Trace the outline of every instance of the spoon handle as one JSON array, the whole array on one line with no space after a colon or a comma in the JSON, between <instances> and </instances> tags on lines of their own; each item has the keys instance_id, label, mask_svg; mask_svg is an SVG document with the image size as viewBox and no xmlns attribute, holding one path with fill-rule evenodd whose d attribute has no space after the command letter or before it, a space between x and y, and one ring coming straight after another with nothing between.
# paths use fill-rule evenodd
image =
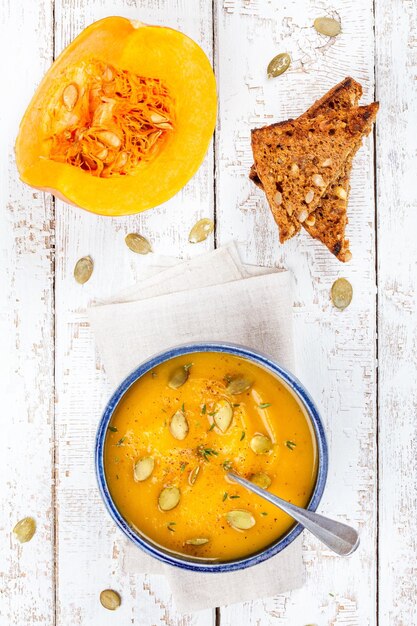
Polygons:
<instances>
[{"instance_id":1,"label":"spoon handle","mask_svg":"<svg viewBox=\"0 0 417 626\"><path fill-rule=\"evenodd\" d=\"M272 494L249 481L229 471L228 477L276 506L288 514L308 530L330 549L339 555L344 556L350 555L358 548L360 540L357 531L351 527L342 523L335 521L314 512L296 506Z\"/></svg>"}]
</instances>

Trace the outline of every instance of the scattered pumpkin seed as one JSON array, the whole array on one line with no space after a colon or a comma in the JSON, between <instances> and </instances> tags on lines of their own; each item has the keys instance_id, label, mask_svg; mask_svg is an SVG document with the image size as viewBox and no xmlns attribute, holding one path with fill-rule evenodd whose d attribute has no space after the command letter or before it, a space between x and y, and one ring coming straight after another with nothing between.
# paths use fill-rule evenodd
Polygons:
<instances>
[{"instance_id":1,"label":"scattered pumpkin seed","mask_svg":"<svg viewBox=\"0 0 417 626\"><path fill-rule=\"evenodd\" d=\"M253 527L256 523L255 519L251 513L247 511L243 510L233 510L226 513L226 518L229 525L236 529L241 530L247 530Z\"/></svg>"},{"instance_id":2,"label":"scattered pumpkin seed","mask_svg":"<svg viewBox=\"0 0 417 626\"><path fill-rule=\"evenodd\" d=\"M146 238L141 235L137 233L129 233L125 238L125 242L129 249L136 253L140 254L145 255L153 251L149 242Z\"/></svg>"},{"instance_id":3,"label":"scattered pumpkin seed","mask_svg":"<svg viewBox=\"0 0 417 626\"><path fill-rule=\"evenodd\" d=\"M222 400L217 402L215 406L215 413L213 418L215 424L223 433L227 431L232 421L233 417L233 409L230 403L226 400Z\"/></svg>"},{"instance_id":4,"label":"scattered pumpkin seed","mask_svg":"<svg viewBox=\"0 0 417 626\"><path fill-rule=\"evenodd\" d=\"M251 448L255 454L267 454L271 451L273 446L272 442L269 437L259 434L253 436L250 443Z\"/></svg>"},{"instance_id":5,"label":"scattered pumpkin seed","mask_svg":"<svg viewBox=\"0 0 417 626\"><path fill-rule=\"evenodd\" d=\"M198 475L200 471L200 466L196 466L189 474L189 476L188 480L190 485L194 485L197 479Z\"/></svg>"},{"instance_id":6,"label":"scattered pumpkin seed","mask_svg":"<svg viewBox=\"0 0 417 626\"><path fill-rule=\"evenodd\" d=\"M226 388L227 392L233 395L238 395L248 390L252 386L253 382L246 378L241 376L239 376L230 380Z\"/></svg>"},{"instance_id":7,"label":"scattered pumpkin seed","mask_svg":"<svg viewBox=\"0 0 417 626\"><path fill-rule=\"evenodd\" d=\"M280 53L273 58L269 63L267 69L267 78L274 78L284 73L290 66L291 62L291 56L287 53Z\"/></svg>"},{"instance_id":8,"label":"scattered pumpkin seed","mask_svg":"<svg viewBox=\"0 0 417 626\"><path fill-rule=\"evenodd\" d=\"M185 439L189 431L189 426L183 410L179 410L172 416L169 427L171 433L174 438L181 441Z\"/></svg>"},{"instance_id":9,"label":"scattered pumpkin seed","mask_svg":"<svg viewBox=\"0 0 417 626\"><path fill-rule=\"evenodd\" d=\"M316 18L314 22L314 27L317 32L325 36L334 37L340 34L341 30L341 24L336 19L325 17Z\"/></svg>"},{"instance_id":10,"label":"scattered pumpkin seed","mask_svg":"<svg viewBox=\"0 0 417 626\"><path fill-rule=\"evenodd\" d=\"M344 310L351 302L353 294L353 290L352 286L348 280L344 278L338 278L333 284L331 290L331 299L335 307L340 310Z\"/></svg>"},{"instance_id":11,"label":"scattered pumpkin seed","mask_svg":"<svg viewBox=\"0 0 417 626\"><path fill-rule=\"evenodd\" d=\"M214 223L211 219L203 218L194 225L190 231L188 239L190 243L198 243L206 240L209 235L213 232L214 228Z\"/></svg>"},{"instance_id":12,"label":"scattered pumpkin seed","mask_svg":"<svg viewBox=\"0 0 417 626\"><path fill-rule=\"evenodd\" d=\"M260 473L252 474L250 477L250 481L256 485L263 489L268 489L272 482L271 478L266 474L261 472Z\"/></svg>"},{"instance_id":13,"label":"scattered pumpkin seed","mask_svg":"<svg viewBox=\"0 0 417 626\"><path fill-rule=\"evenodd\" d=\"M20 543L25 543L30 541L33 537L35 533L36 529L36 524L35 520L31 517L25 517L16 524L13 529L13 532Z\"/></svg>"},{"instance_id":14,"label":"scattered pumpkin seed","mask_svg":"<svg viewBox=\"0 0 417 626\"><path fill-rule=\"evenodd\" d=\"M79 284L83 284L87 282L90 278L93 272L94 266L93 262L90 256L86 256L79 259L76 264L74 268L74 278Z\"/></svg>"},{"instance_id":15,"label":"scattered pumpkin seed","mask_svg":"<svg viewBox=\"0 0 417 626\"><path fill-rule=\"evenodd\" d=\"M103 607L109 610L116 610L120 606L121 602L121 598L119 594L115 591L111 589L105 589L100 594L100 601Z\"/></svg>"},{"instance_id":16,"label":"scattered pumpkin seed","mask_svg":"<svg viewBox=\"0 0 417 626\"><path fill-rule=\"evenodd\" d=\"M153 457L143 457L136 462L134 468L134 477L135 481L140 482L145 480L150 477L154 469L154 465L155 463Z\"/></svg>"},{"instance_id":17,"label":"scattered pumpkin seed","mask_svg":"<svg viewBox=\"0 0 417 626\"><path fill-rule=\"evenodd\" d=\"M185 541L185 544L195 546L199 546L207 544L209 542L209 538L197 537Z\"/></svg>"},{"instance_id":18,"label":"scattered pumpkin seed","mask_svg":"<svg viewBox=\"0 0 417 626\"><path fill-rule=\"evenodd\" d=\"M168 386L172 389L177 389L183 385L188 379L189 375L189 371L191 367L191 363L186 365L177 367L171 374L168 382Z\"/></svg>"},{"instance_id":19,"label":"scattered pumpkin seed","mask_svg":"<svg viewBox=\"0 0 417 626\"><path fill-rule=\"evenodd\" d=\"M174 509L178 504L180 500L180 491L177 487L173 486L174 487L169 487L165 488L160 492L158 500L159 508L163 511L168 511Z\"/></svg>"}]
</instances>

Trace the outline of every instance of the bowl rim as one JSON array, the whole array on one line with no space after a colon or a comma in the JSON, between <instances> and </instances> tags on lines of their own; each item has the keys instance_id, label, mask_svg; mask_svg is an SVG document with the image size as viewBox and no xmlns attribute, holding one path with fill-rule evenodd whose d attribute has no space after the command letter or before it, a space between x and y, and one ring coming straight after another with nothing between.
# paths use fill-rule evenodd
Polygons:
<instances>
[{"instance_id":1,"label":"bowl rim","mask_svg":"<svg viewBox=\"0 0 417 626\"><path fill-rule=\"evenodd\" d=\"M277 363L270 357L254 349L233 343L212 341L214 342L191 342L175 346L161 352L145 360L128 375L119 385L108 400L98 426L95 443L95 469L100 495L113 521L131 541L149 555L166 564L188 570L202 572L229 572L247 568L262 562L279 553L294 541L304 529L299 523L295 523L287 533L278 540L257 553L235 560L214 562L198 560L188 560L153 543L135 532L116 508L107 485L104 468L104 445L108 425L119 402L128 389L142 376L162 363L177 357L198 352L221 352L248 359L270 371L287 384L304 406L309 418L315 434L317 447L318 463L316 483L307 508L312 511L316 511L322 497L326 483L328 471L328 446L323 424L318 410L312 398L299 380L289 371Z\"/></svg>"}]
</instances>

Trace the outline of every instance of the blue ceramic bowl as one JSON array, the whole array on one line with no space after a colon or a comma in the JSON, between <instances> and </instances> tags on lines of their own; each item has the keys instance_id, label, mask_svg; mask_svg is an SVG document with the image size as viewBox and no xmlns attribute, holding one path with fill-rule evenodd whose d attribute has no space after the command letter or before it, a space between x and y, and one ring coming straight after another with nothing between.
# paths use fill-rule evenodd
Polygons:
<instances>
[{"instance_id":1,"label":"blue ceramic bowl","mask_svg":"<svg viewBox=\"0 0 417 626\"><path fill-rule=\"evenodd\" d=\"M104 445L108 425L119 402L126 391L142 376L162 363L176 357L197 352L216 352L227 353L247 359L272 373L293 392L308 414L315 434L318 454L318 470L316 484L308 506L309 510L316 511L325 487L328 469L328 449L323 425L318 411L311 397L296 377L265 356L249 348L227 343L204 342L184 345L172 348L151 358L142 364L127 377L115 391L107 404L99 425L96 438L95 457L96 474L101 495L112 518L127 537L136 545L148 554L167 564L194 571L207 572L227 572L246 568L266 560L286 548L304 529L298 522L282 537L261 551L249 556L231 561L216 561L200 559L168 551L133 529L120 514L113 501L107 485L104 468Z\"/></svg>"}]
</instances>

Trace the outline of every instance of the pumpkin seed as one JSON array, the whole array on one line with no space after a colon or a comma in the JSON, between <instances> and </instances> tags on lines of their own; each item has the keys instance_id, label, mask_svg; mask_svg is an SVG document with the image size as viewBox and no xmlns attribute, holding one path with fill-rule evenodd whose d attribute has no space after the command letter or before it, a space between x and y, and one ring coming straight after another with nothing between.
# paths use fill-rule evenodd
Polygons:
<instances>
[{"instance_id":1,"label":"pumpkin seed","mask_svg":"<svg viewBox=\"0 0 417 626\"><path fill-rule=\"evenodd\" d=\"M268 489L272 482L271 478L266 474L261 472L260 473L252 474L250 477L250 481L263 489Z\"/></svg>"},{"instance_id":2,"label":"pumpkin seed","mask_svg":"<svg viewBox=\"0 0 417 626\"><path fill-rule=\"evenodd\" d=\"M172 416L169 427L171 433L174 438L181 441L185 439L189 431L189 426L187 420L183 411L179 410Z\"/></svg>"},{"instance_id":3,"label":"pumpkin seed","mask_svg":"<svg viewBox=\"0 0 417 626\"><path fill-rule=\"evenodd\" d=\"M233 395L238 395L248 390L254 383L248 379L244 377L237 377L230 380L226 388L227 392Z\"/></svg>"},{"instance_id":4,"label":"pumpkin seed","mask_svg":"<svg viewBox=\"0 0 417 626\"><path fill-rule=\"evenodd\" d=\"M180 366L174 370L171 374L168 382L168 386L172 389L177 389L183 385L187 381L189 376L189 372L191 365L187 364L188 365Z\"/></svg>"},{"instance_id":5,"label":"pumpkin seed","mask_svg":"<svg viewBox=\"0 0 417 626\"><path fill-rule=\"evenodd\" d=\"M291 63L291 56L287 53L280 53L273 58L269 63L267 69L267 77L272 78L276 77L284 73L289 67Z\"/></svg>"},{"instance_id":6,"label":"pumpkin seed","mask_svg":"<svg viewBox=\"0 0 417 626\"><path fill-rule=\"evenodd\" d=\"M87 282L90 278L93 272L94 266L93 262L90 256L86 256L79 259L76 264L74 268L74 278L79 284L83 284Z\"/></svg>"},{"instance_id":7,"label":"pumpkin seed","mask_svg":"<svg viewBox=\"0 0 417 626\"><path fill-rule=\"evenodd\" d=\"M135 481L140 482L145 480L150 477L154 469L154 465L155 463L153 457L143 457L136 462L134 468L134 477Z\"/></svg>"},{"instance_id":8,"label":"pumpkin seed","mask_svg":"<svg viewBox=\"0 0 417 626\"><path fill-rule=\"evenodd\" d=\"M185 544L195 546L199 546L207 544L209 542L209 538L197 537L185 541Z\"/></svg>"},{"instance_id":9,"label":"pumpkin seed","mask_svg":"<svg viewBox=\"0 0 417 626\"><path fill-rule=\"evenodd\" d=\"M271 451L273 446L272 442L268 436L258 434L252 437L250 444L251 448L255 454L266 454Z\"/></svg>"},{"instance_id":10,"label":"pumpkin seed","mask_svg":"<svg viewBox=\"0 0 417 626\"><path fill-rule=\"evenodd\" d=\"M36 529L36 524L35 520L31 517L25 517L16 524L13 529L13 532L20 543L25 543L30 541L33 537L35 533Z\"/></svg>"},{"instance_id":11,"label":"pumpkin seed","mask_svg":"<svg viewBox=\"0 0 417 626\"><path fill-rule=\"evenodd\" d=\"M200 471L200 466L197 466L190 472L188 480L190 485L194 485L197 479L198 475Z\"/></svg>"},{"instance_id":12,"label":"pumpkin seed","mask_svg":"<svg viewBox=\"0 0 417 626\"><path fill-rule=\"evenodd\" d=\"M209 235L213 232L214 228L214 223L211 219L203 218L196 223L192 228L189 233L188 239L190 243L198 243L206 240Z\"/></svg>"},{"instance_id":13,"label":"pumpkin seed","mask_svg":"<svg viewBox=\"0 0 417 626\"><path fill-rule=\"evenodd\" d=\"M141 235L137 233L129 233L125 238L125 242L129 249L136 253L140 254L145 255L153 251L149 242L146 238Z\"/></svg>"},{"instance_id":14,"label":"pumpkin seed","mask_svg":"<svg viewBox=\"0 0 417 626\"><path fill-rule=\"evenodd\" d=\"M214 408L215 413L213 419L215 424L223 433L227 431L232 421L233 415L233 409L230 403L226 400L222 400L217 403Z\"/></svg>"},{"instance_id":15,"label":"pumpkin seed","mask_svg":"<svg viewBox=\"0 0 417 626\"><path fill-rule=\"evenodd\" d=\"M340 34L341 30L341 25L336 19L325 17L316 18L314 22L314 27L317 32L325 36L334 37Z\"/></svg>"},{"instance_id":16,"label":"pumpkin seed","mask_svg":"<svg viewBox=\"0 0 417 626\"><path fill-rule=\"evenodd\" d=\"M114 133L110 131L99 131L97 134L98 138L106 145L110 147L117 148L121 147L121 139Z\"/></svg>"},{"instance_id":17,"label":"pumpkin seed","mask_svg":"<svg viewBox=\"0 0 417 626\"><path fill-rule=\"evenodd\" d=\"M116 610L120 606L121 602L121 598L119 594L115 591L111 589L105 589L100 594L100 601L103 607L109 610Z\"/></svg>"},{"instance_id":18,"label":"pumpkin seed","mask_svg":"<svg viewBox=\"0 0 417 626\"><path fill-rule=\"evenodd\" d=\"M162 511L168 511L174 509L178 504L180 500L180 490L176 487L167 487L162 490L159 495L158 501L159 507Z\"/></svg>"},{"instance_id":19,"label":"pumpkin seed","mask_svg":"<svg viewBox=\"0 0 417 626\"><path fill-rule=\"evenodd\" d=\"M62 97L63 102L68 111L72 111L78 99L78 88L74 83L70 83L70 84L66 86L63 92Z\"/></svg>"},{"instance_id":20,"label":"pumpkin seed","mask_svg":"<svg viewBox=\"0 0 417 626\"><path fill-rule=\"evenodd\" d=\"M247 530L253 527L256 523L255 519L251 513L247 511L243 510L233 510L226 513L226 518L229 525L236 529L241 530Z\"/></svg>"},{"instance_id":21,"label":"pumpkin seed","mask_svg":"<svg viewBox=\"0 0 417 626\"><path fill-rule=\"evenodd\" d=\"M334 306L340 310L344 310L351 302L353 294L353 290L352 286L348 280L344 278L338 278L333 284L331 288L331 299Z\"/></svg>"}]
</instances>

